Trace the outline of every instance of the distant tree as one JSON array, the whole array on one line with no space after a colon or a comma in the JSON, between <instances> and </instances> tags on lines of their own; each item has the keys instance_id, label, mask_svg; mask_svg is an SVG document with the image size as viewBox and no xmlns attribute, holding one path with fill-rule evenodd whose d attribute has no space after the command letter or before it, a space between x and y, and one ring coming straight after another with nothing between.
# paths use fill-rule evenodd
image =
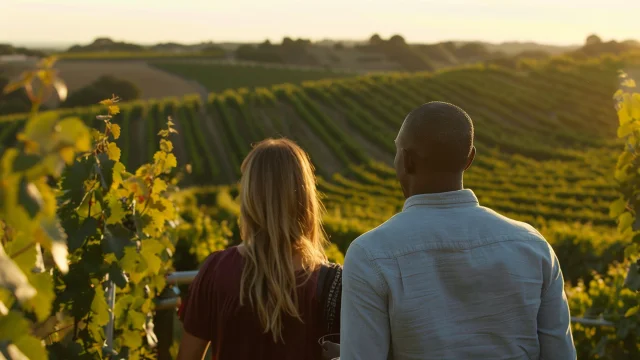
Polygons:
<instances>
[{"instance_id":1,"label":"distant tree","mask_svg":"<svg viewBox=\"0 0 640 360\"><path fill-rule=\"evenodd\" d=\"M257 48L251 45L243 45L237 48L235 52L235 57L240 60L255 61L261 62L278 63L283 63L284 61L279 51L279 47L271 45L272 46L265 46L264 43Z\"/></svg>"},{"instance_id":2,"label":"distant tree","mask_svg":"<svg viewBox=\"0 0 640 360\"><path fill-rule=\"evenodd\" d=\"M215 45L210 45L203 48L202 48L201 52L210 55L220 56L221 57L225 55L225 51L222 47Z\"/></svg>"},{"instance_id":3,"label":"distant tree","mask_svg":"<svg viewBox=\"0 0 640 360\"><path fill-rule=\"evenodd\" d=\"M398 35L394 35L389 39L389 43L395 46L402 46L406 45L405 39L402 36Z\"/></svg>"},{"instance_id":4,"label":"distant tree","mask_svg":"<svg viewBox=\"0 0 640 360\"><path fill-rule=\"evenodd\" d=\"M377 34L375 34L371 36L369 40L369 45L376 46L380 45L384 43L384 40Z\"/></svg>"},{"instance_id":5,"label":"distant tree","mask_svg":"<svg viewBox=\"0 0 640 360\"><path fill-rule=\"evenodd\" d=\"M282 46L285 47L290 47L294 46L295 43L294 42L291 38L287 37L285 37L284 39L283 37Z\"/></svg>"},{"instance_id":6,"label":"distant tree","mask_svg":"<svg viewBox=\"0 0 640 360\"><path fill-rule=\"evenodd\" d=\"M602 42L601 38L598 36L594 34L587 36L585 43L586 46L593 45L601 44Z\"/></svg>"},{"instance_id":7,"label":"distant tree","mask_svg":"<svg viewBox=\"0 0 640 360\"><path fill-rule=\"evenodd\" d=\"M333 49L339 50L343 50L345 47L343 43L342 42L339 42L335 43L333 47L335 48Z\"/></svg>"},{"instance_id":8,"label":"distant tree","mask_svg":"<svg viewBox=\"0 0 640 360\"><path fill-rule=\"evenodd\" d=\"M468 60L476 58L484 57L490 54L485 45L479 43L473 42L475 43L467 43L459 47L456 51L456 56L461 60Z\"/></svg>"},{"instance_id":9,"label":"distant tree","mask_svg":"<svg viewBox=\"0 0 640 360\"><path fill-rule=\"evenodd\" d=\"M140 96L140 90L136 85L129 81L118 79L112 76L102 76L94 82L85 87L71 93L65 102L61 104L61 107L71 107L92 105L97 103L102 100L110 97L114 94L118 95L122 100L127 101L138 99Z\"/></svg>"},{"instance_id":10,"label":"distant tree","mask_svg":"<svg viewBox=\"0 0 640 360\"><path fill-rule=\"evenodd\" d=\"M258 45L258 48L261 49L269 49L274 46L272 44L268 39L262 43Z\"/></svg>"}]
</instances>

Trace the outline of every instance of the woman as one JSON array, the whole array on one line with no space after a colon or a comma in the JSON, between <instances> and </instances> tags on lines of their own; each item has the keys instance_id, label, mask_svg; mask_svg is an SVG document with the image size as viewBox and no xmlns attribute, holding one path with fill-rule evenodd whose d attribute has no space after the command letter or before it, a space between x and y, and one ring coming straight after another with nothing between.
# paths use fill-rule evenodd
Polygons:
<instances>
[{"instance_id":1,"label":"woman","mask_svg":"<svg viewBox=\"0 0 640 360\"><path fill-rule=\"evenodd\" d=\"M326 242L321 224L322 208L318 199L313 168L306 153L292 141L284 139L268 139L256 145L242 164L240 229L242 241L240 245L213 253L204 263L190 288L188 297L180 315L184 328L178 356L179 360L202 359L209 345L215 360L292 359L320 359L322 352L317 339L331 332L338 332L341 283L339 266L327 266L324 250Z\"/></svg>"}]
</instances>

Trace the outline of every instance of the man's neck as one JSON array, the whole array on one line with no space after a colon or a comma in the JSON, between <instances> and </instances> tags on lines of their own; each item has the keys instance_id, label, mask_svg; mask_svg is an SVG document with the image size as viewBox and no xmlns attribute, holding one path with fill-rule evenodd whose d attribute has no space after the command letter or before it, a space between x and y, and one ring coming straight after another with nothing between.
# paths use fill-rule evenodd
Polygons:
<instances>
[{"instance_id":1,"label":"man's neck","mask_svg":"<svg viewBox=\"0 0 640 360\"><path fill-rule=\"evenodd\" d=\"M432 174L428 178L420 179L415 179L409 186L407 197L424 194L432 194L457 191L464 189L463 182L463 173L456 174L448 173L441 173L439 174Z\"/></svg>"}]
</instances>

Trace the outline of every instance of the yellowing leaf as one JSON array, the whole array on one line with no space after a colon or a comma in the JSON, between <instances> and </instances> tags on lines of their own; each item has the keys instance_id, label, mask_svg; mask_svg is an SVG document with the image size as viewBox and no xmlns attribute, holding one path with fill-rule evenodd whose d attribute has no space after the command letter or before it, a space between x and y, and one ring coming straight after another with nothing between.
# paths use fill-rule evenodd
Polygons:
<instances>
[{"instance_id":1,"label":"yellowing leaf","mask_svg":"<svg viewBox=\"0 0 640 360\"><path fill-rule=\"evenodd\" d=\"M91 151L91 135L88 128L80 118L76 117L72 117L70 118L66 118L60 121L56 126L57 136L61 144L72 146L74 146L76 151L82 152Z\"/></svg>"},{"instance_id":2,"label":"yellowing leaf","mask_svg":"<svg viewBox=\"0 0 640 360\"><path fill-rule=\"evenodd\" d=\"M149 191L146 185L143 180L138 177L131 177L125 181L124 181L123 185L128 191L136 196L142 196L146 197Z\"/></svg>"},{"instance_id":3,"label":"yellowing leaf","mask_svg":"<svg viewBox=\"0 0 640 360\"><path fill-rule=\"evenodd\" d=\"M108 111L109 115L115 115L120 113L120 110L118 106L116 105L110 105L112 106L108 106Z\"/></svg>"},{"instance_id":4,"label":"yellowing leaf","mask_svg":"<svg viewBox=\"0 0 640 360\"><path fill-rule=\"evenodd\" d=\"M629 110L627 106L622 106L618 111L619 126L623 126L631 122L632 119L630 115Z\"/></svg>"},{"instance_id":5,"label":"yellowing leaf","mask_svg":"<svg viewBox=\"0 0 640 360\"><path fill-rule=\"evenodd\" d=\"M123 181L123 174L126 170L124 165L120 162L116 162L113 167L112 188L117 188Z\"/></svg>"},{"instance_id":6,"label":"yellowing leaf","mask_svg":"<svg viewBox=\"0 0 640 360\"><path fill-rule=\"evenodd\" d=\"M633 218L632 214L628 212L626 212L619 216L618 231L621 233L623 233L630 229L634 219Z\"/></svg>"},{"instance_id":7,"label":"yellowing leaf","mask_svg":"<svg viewBox=\"0 0 640 360\"><path fill-rule=\"evenodd\" d=\"M640 129L640 121L630 121L625 124L620 126L618 129L617 134L618 138L623 138L631 134L635 131Z\"/></svg>"},{"instance_id":8,"label":"yellowing leaf","mask_svg":"<svg viewBox=\"0 0 640 360\"><path fill-rule=\"evenodd\" d=\"M111 133L113 134L113 138L116 139L117 139L120 137L121 131L120 126L116 124L111 124Z\"/></svg>"},{"instance_id":9,"label":"yellowing leaf","mask_svg":"<svg viewBox=\"0 0 640 360\"><path fill-rule=\"evenodd\" d=\"M155 178L153 182L152 190L152 194L159 194L167 189L167 185L166 182L158 178Z\"/></svg>"},{"instance_id":10,"label":"yellowing leaf","mask_svg":"<svg viewBox=\"0 0 640 360\"><path fill-rule=\"evenodd\" d=\"M65 163L69 165L73 163L75 159L75 154L74 150L70 147L65 147L61 149L60 148L59 154Z\"/></svg>"},{"instance_id":11,"label":"yellowing leaf","mask_svg":"<svg viewBox=\"0 0 640 360\"><path fill-rule=\"evenodd\" d=\"M111 142L108 145L107 153L109 158L110 159L114 161L119 161L121 155L121 151L120 150L117 146L116 144Z\"/></svg>"},{"instance_id":12,"label":"yellowing leaf","mask_svg":"<svg viewBox=\"0 0 640 360\"><path fill-rule=\"evenodd\" d=\"M23 73L20 80L13 82L10 83L5 86L2 93L6 94L10 93L20 88L25 86L32 81L34 75L33 72L26 72L24 73Z\"/></svg>"},{"instance_id":13,"label":"yellowing leaf","mask_svg":"<svg viewBox=\"0 0 640 360\"><path fill-rule=\"evenodd\" d=\"M623 86L632 88L636 87L636 84L634 80L630 78L626 78L628 79L623 80L621 84Z\"/></svg>"},{"instance_id":14,"label":"yellowing leaf","mask_svg":"<svg viewBox=\"0 0 640 360\"><path fill-rule=\"evenodd\" d=\"M163 169L165 173L170 171L177 166L177 160L174 154L170 153L168 153L166 159L165 164Z\"/></svg>"},{"instance_id":15,"label":"yellowing leaf","mask_svg":"<svg viewBox=\"0 0 640 360\"><path fill-rule=\"evenodd\" d=\"M610 207L610 214L609 212L610 217L616 218L624 212L626 208L627 202L624 198L620 198L619 199L613 202Z\"/></svg>"},{"instance_id":16,"label":"yellowing leaf","mask_svg":"<svg viewBox=\"0 0 640 360\"><path fill-rule=\"evenodd\" d=\"M115 224L119 222L126 216L126 212L118 198L114 196L110 196L107 198L108 206L110 210L110 214L106 221L107 225Z\"/></svg>"},{"instance_id":17,"label":"yellowing leaf","mask_svg":"<svg viewBox=\"0 0 640 360\"><path fill-rule=\"evenodd\" d=\"M163 139L161 139L160 142L160 149L164 152L170 152L173 150L173 146L171 141Z\"/></svg>"},{"instance_id":18,"label":"yellowing leaf","mask_svg":"<svg viewBox=\"0 0 640 360\"><path fill-rule=\"evenodd\" d=\"M625 317L630 317L636 314L637 314L640 309L640 306L637 305L637 306L632 307L627 310L625 314Z\"/></svg>"},{"instance_id":19,"label":"yellowing leaf","mask_svg":"<svg viewBox=\"0 0 640 360\"><path fill-rule=\"evenodd\" d=\"M114 104L115 103L113 99L107 99L103 100L99 102L101 105L110 106Z\"/></svg>"}]
</instances>

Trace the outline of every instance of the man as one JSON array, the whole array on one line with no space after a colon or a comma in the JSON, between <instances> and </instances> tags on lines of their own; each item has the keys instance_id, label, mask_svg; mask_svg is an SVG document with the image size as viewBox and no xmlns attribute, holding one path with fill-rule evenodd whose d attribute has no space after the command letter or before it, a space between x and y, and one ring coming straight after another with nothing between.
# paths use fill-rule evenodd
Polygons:
<instances>
[{"instance_id":1,"label":"man","mask_svg":"<svg viewBox=\"0 0 640 360\"><path fill-rule=\"evenodd\" d=\"M479 205L473 191L463 188L463 172L469 168L475 156L473 123L468 114L455 105L442 102L430 102L415 109L405 119L396 140L395 168L406 200L402 211L383 224L356 239L349 247L344 262L340 350L340 360L413 359L545 359L577 359L570 326L570 316L560 264L550 245L533 227L507 218Z\"/></svg>"}]
</instances>

